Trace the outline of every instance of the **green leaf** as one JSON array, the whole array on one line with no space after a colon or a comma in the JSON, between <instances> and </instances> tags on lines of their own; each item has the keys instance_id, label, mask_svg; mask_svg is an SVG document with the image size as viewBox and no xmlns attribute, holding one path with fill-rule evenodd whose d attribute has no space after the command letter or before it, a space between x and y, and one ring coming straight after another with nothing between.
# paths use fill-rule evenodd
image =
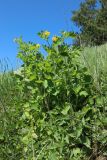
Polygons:
<instances>
[{"instance_id":1,"label":"green leaf","mask_svg":"<svg viewBox=\"0 0 107 160\"><path fill-rule=\"evenodd\" d=\"M64 38L70 38L68 37L75 38L76 38L76 34L73 32L61 31L63 32L61 32Z\"/></svg>"},{"instance_id":2,"label":"green leaf","mask_svg":"<svg viewBox=\"0 0 107 160\"><path fill-rule=\"evenodd\" d=\"M88 137L84 137L83 143L86 147L91 149L91 143L89 138Z\"/></svg>"},{"instance_id":3,"label":"green leaf","mask_svg":"<svg viewBox=\"0 0 107 160\"><path fill-rule=\"evenodd\" d=\"M85 106L84 108L83 106L82 112L85 114L92 109L90 106Z\"/></svg>"},{"instance_id":4,"label":"green leaf","mask_svg":"<svg viewBox=\"0 0 107 160\"><path fill-rule=\"evenodd\" d=\"M74 148L73 151L74 156L78 156L76 155L80 154L81 151L80 148Z\"/></svg>"},{"instance_id":5,"label":"green leaf","mask_svg":"<svg viewBox=\"0 0 107 160\"><path fill-rule=\"evenodd\" d=\"M104 125L107 125L107 117L104 117L102 121L103 121Z\"/></svg>"},{"instance_id":6,"label":"green leaf","mask_svg":"<svg viewBox=\"0 0 107 160\"><path fill-rule=\"evenodd\" d=\"M76 131L75 134L76 132L76 137L77 139L81 136L83 128L82 125L80 125L76 127Z\"/></svg>"},{"instance_id":7,"label":"green leaf","mask_svg":"<svg viewBox=\"0 0 107 160\"><path fill-rule=\"evenodd\" d=\"M44 82L42 80L38 80L34 82L37 82L35 83L41 84Z\"/></svg>"},{"instance_id":8,"label":"green leaf","mask_svg":"<svg viewBox=\"0 0 107 160\"><path fill-rule=\"evenodd\" d=\"M28 78L32 81L33 80L35 80L36 76L35 74L32 75Z\"/></svg>"},{"instance_id":9,"label":"green leaf","mask_svg":"<svg viewBox=\"0 0 107 160\"><path fill-rule=\"evenodd\" d=\"M57 89L55 93L53 93L54 96L55 94L55 96L59 94L60 91L58 90Z\"/></svg>"},{"instance_id":10,"label":"green leaf","mask_svg":"<svg viewBox=\"0 0 107 160\"><path fill-rule=\"evenodd\" d=\"M70 110L70 106L66 106L61 112L63 115L67 115L68 111Z\"/></svg>"},{"instance_id":11,"label":"green leaf","mask_svg":"<svg viewBox=\"0 0 107 160\"><path fill-rule=\"evenodd\" d=\"M85 96L84 97L88 96L88 93L86 91L82 91L78 94L81 96Z\"/></svg>"},{"instance_id":12,"label":"green leaf","mask_svg":"<svg viewBox=\"0 0 107 160\"><path fill-rule=\"evenodd\" d=\"M22 138L22 142L27 145L29 142L29 136L27 135Z\"/></svg>"},{"instance_id":13,"label":"green leaf","mask_svg":"<svg viewBox=\"0 0 107 160\"><path fill-rule=\"evenodd\" d=\"M68 145L69 143L69 137L70 136L66 135L65 140Z\"/></svg>"},{"instance_id":14,"label":"green leaf","mask_svg":"<svg viewBox=\"0 0 107 160\"><path fill-rule=\"evenodd\" d=\"M48 81L46 79L43 83L45 90L48 86Z\"/></svg>"},{"instance_id":15,"label":"green leaf","mask_svg":"<svg viewBox=\"0 0 107 160\"><path fill-rule=\"evenodd\" d=\"M0 140L4 140L4 135L2 134L0 134Z\"/></svg>"},{"instance_id":16,"label":"green leaf","mask_svg":"<svg viewBox=\"0 0 107 160\"><path fill-rule=\"evenodd\" d=\"M80 91L82 87L80 85L74 88L75 94L78 94Z\"/></svg>"},{"instance_id":17,"label":"green leaf","mask_svg":"<svg viewBox=\"0 0 107 160\"><path fill-rule=\"evenodd\" d=\"M58 160L57 157L56 152L50 152L49 160Z\"/></svg>"}]
</instances>

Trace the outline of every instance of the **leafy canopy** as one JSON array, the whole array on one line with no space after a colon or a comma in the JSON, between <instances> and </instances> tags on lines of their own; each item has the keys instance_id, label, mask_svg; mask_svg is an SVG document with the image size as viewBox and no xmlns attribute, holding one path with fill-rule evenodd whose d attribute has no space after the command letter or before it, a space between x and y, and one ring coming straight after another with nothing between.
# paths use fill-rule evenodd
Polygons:
<instances>
[{"instance_id":1,"label":"leafy canopy","mask_svg":"<svg viewBox=\"0 0 107 160\"><path fill-rule=\"evenodd\" d=\"M77 39L75 42L76 44L81 45L86 45L84 46L93 45L100 45L105 43L106 41L107 43L107 1L105 0L86 0L80 4L80 6L79 10L73 12L73 14L72 19L75 24L79 27L80 31L78 34Z\"/></svg>"}]
</instances>

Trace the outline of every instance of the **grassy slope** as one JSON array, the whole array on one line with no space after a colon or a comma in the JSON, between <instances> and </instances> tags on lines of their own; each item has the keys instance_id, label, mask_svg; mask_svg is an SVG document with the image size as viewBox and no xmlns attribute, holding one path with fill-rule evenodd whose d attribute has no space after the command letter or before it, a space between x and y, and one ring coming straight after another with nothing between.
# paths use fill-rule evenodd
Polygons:
<instances>
[{"instance_id":1,"label":"grassy slope","mask_svg":"<svg viewBox=\"0 0 107 160\"><path fill-rule=\"evenodd\" d=\"M99 81L101 81L102 78L107 84L106 79L107 81L107 44L106 44L104 45L103 45L95 47L89 48L90 47L85 48L81 55L81 61L84 66L88 67L89 71L93 77L94 80L97 85L98 85Z\"/></svg>"}]
</instances>

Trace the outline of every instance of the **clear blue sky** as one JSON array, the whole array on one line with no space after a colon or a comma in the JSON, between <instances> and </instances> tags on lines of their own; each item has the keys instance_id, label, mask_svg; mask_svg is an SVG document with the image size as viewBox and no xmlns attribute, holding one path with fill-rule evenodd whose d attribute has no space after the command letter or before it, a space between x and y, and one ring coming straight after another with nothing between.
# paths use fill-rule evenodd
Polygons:
<instances>
[{"instance_id":1,"label":"clear blue sky","mask_svg":"<svg viewBox=\"0 0 107 160\"><path fill-rule=\"evenodd\" d=\"M22 35L24 40L27 41L41 42L36 33L42 30L49 30L52 34L53 35L58 33L62 30L76 30L75 26L72 24L70 20L71 16L71 11L79 8L79 4L84 0L0 0L0 59L2 59L8 57L11 61L11 63L15 64L16 62L17 46L13 41L13 39Z\"/></svg>"}]
</instances>

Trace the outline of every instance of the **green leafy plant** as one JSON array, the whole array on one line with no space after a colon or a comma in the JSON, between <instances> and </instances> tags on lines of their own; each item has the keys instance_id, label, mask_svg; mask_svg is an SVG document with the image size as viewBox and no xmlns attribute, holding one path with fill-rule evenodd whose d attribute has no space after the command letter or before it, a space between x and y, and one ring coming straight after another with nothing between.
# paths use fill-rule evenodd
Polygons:
<instances>
[{"instance_id":1,"label":"green leafy plant","mask_svg":"<svg viewBox=\"0 0 107 160\"><path fill-rule=\"evenodd\" d=\"M2 119L4 116L4 121L7 124L3 124L1 138L1 144L3 141L3 147L0 147L0 153L2 158L7 160L13 159L17 160L18 159L25 160L23 159L34 160L67 160L94 159L101 155L106 154L105 146L107 141L106 138L106 119L104 119L104 114L102 103L100 98L100 93L96 91L93 78L87 68L80 61L81 49L69 45L65 42L65 38L73 36L74 39L74 33L68 32L62 32L61 36L56 36L52 37L52 41L50 43L50 32L46 31L41 31L38 35L46 41L48 45L41 45L30 42L23 42L22 38L16 39L18 46L19 51L17 57L21 59L23 64L20 69L11 74L12 82L12 87L8 88L10 92L13 86L13 98L9 104L6 101L6 107L8 105L8 111L9 119L7 119L7 116L1 115L0 119L2 124ZM47 53L46 58L42 55L40 46L44 48ZM3 87L2 81L0 82L0 86ZM3 109L1 113L4 113ZM100 148L103 147L103 150Z\"/></svg>"}]
</instances>

